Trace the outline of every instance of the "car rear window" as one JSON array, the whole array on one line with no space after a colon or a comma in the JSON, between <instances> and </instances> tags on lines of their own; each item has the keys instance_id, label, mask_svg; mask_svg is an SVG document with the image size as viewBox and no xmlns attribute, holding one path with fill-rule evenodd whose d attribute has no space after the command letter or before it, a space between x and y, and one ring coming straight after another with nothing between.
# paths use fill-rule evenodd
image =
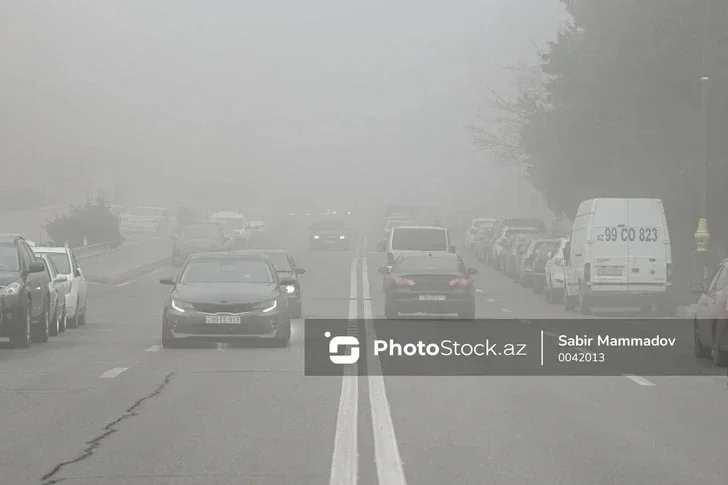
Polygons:
<instances>
[{"instance_id":1,"label":"car rear window","mask_svg":"<svg viewBox=\"0 0 728 485\"><path fill-rule=\"evenodd\" d=\"M392 250L434 251L447 251L448 247L447 234L445 230L432 228L403 228L401 227L394 230L392 242Z\"/></svg>"}]
</instances>

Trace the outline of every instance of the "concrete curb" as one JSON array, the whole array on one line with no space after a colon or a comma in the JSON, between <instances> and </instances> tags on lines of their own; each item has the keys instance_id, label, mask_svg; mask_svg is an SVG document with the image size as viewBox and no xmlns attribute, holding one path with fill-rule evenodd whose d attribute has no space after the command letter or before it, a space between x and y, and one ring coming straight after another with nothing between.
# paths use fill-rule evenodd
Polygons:
<instances>
[{"instance_id":1,"label":"concrete curb","mask_svg":"<svg viewBox=\"0 0 728 485\"><path fill-rule=\"evenodd\" d=\"M87 275L86 277L87 281L92 282L113 285L123 283L139 276L141 276L151 271L162 268L166 266L171 265L172 261L171 256L154 260L125 271L119 274L110 276L103 276Z\"/></svg>"}]
</instances>

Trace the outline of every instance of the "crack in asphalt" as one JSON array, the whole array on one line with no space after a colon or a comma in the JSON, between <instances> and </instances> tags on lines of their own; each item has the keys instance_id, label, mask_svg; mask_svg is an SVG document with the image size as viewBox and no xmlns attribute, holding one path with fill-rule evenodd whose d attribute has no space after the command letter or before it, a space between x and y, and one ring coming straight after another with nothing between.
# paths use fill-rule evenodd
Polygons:
<instances>
[{"instance_id":1,"label":"crack in asphalt","mask_svg":"<svg viewBox=\"0 0 728 485\"><path fill-rule=\"evenodd\" d=\"M91 440L86 442L87 446L80 455L73 459L61 462L55 465L53 469L41 478L43 485L53 485L66 480L65 478L54 478L63 468L69 465L77 463L92 456L94 452L102 443L107 438L117 431L116 426L123 421L138 415L137 409L146 401L158 396L171 381L176 374L174 371L165 376L164 380L158 385L154 391L139 399L126 409L123 414L113 421L104 426L103 433Z\"/></svg>"}]
</instances>

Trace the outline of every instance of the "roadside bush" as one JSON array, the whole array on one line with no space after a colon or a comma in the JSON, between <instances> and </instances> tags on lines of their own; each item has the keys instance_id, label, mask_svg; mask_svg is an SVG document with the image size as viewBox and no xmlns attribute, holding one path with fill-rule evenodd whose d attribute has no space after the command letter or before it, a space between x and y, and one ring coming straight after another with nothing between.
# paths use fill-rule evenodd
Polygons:
<instances>
[{"instance_id":1,"label":"roadside bush","mask_svg":"<svg viewBox=\"0 0 728 485\"><path fill-rule=\"evenodd\" d=\"M114 214L108 201L103 196L99 196L94 199L88 199L84 204L77 206L71 206L70 213L57 216L56 218L47 222L44 228L55 245L61 246L67 241L71 248L82 246L85 236L89 245L105 242L110 242L113 248L119 246L124 239L119 230L120 221L118 216Z\"/></svg>"}]
</instances>

